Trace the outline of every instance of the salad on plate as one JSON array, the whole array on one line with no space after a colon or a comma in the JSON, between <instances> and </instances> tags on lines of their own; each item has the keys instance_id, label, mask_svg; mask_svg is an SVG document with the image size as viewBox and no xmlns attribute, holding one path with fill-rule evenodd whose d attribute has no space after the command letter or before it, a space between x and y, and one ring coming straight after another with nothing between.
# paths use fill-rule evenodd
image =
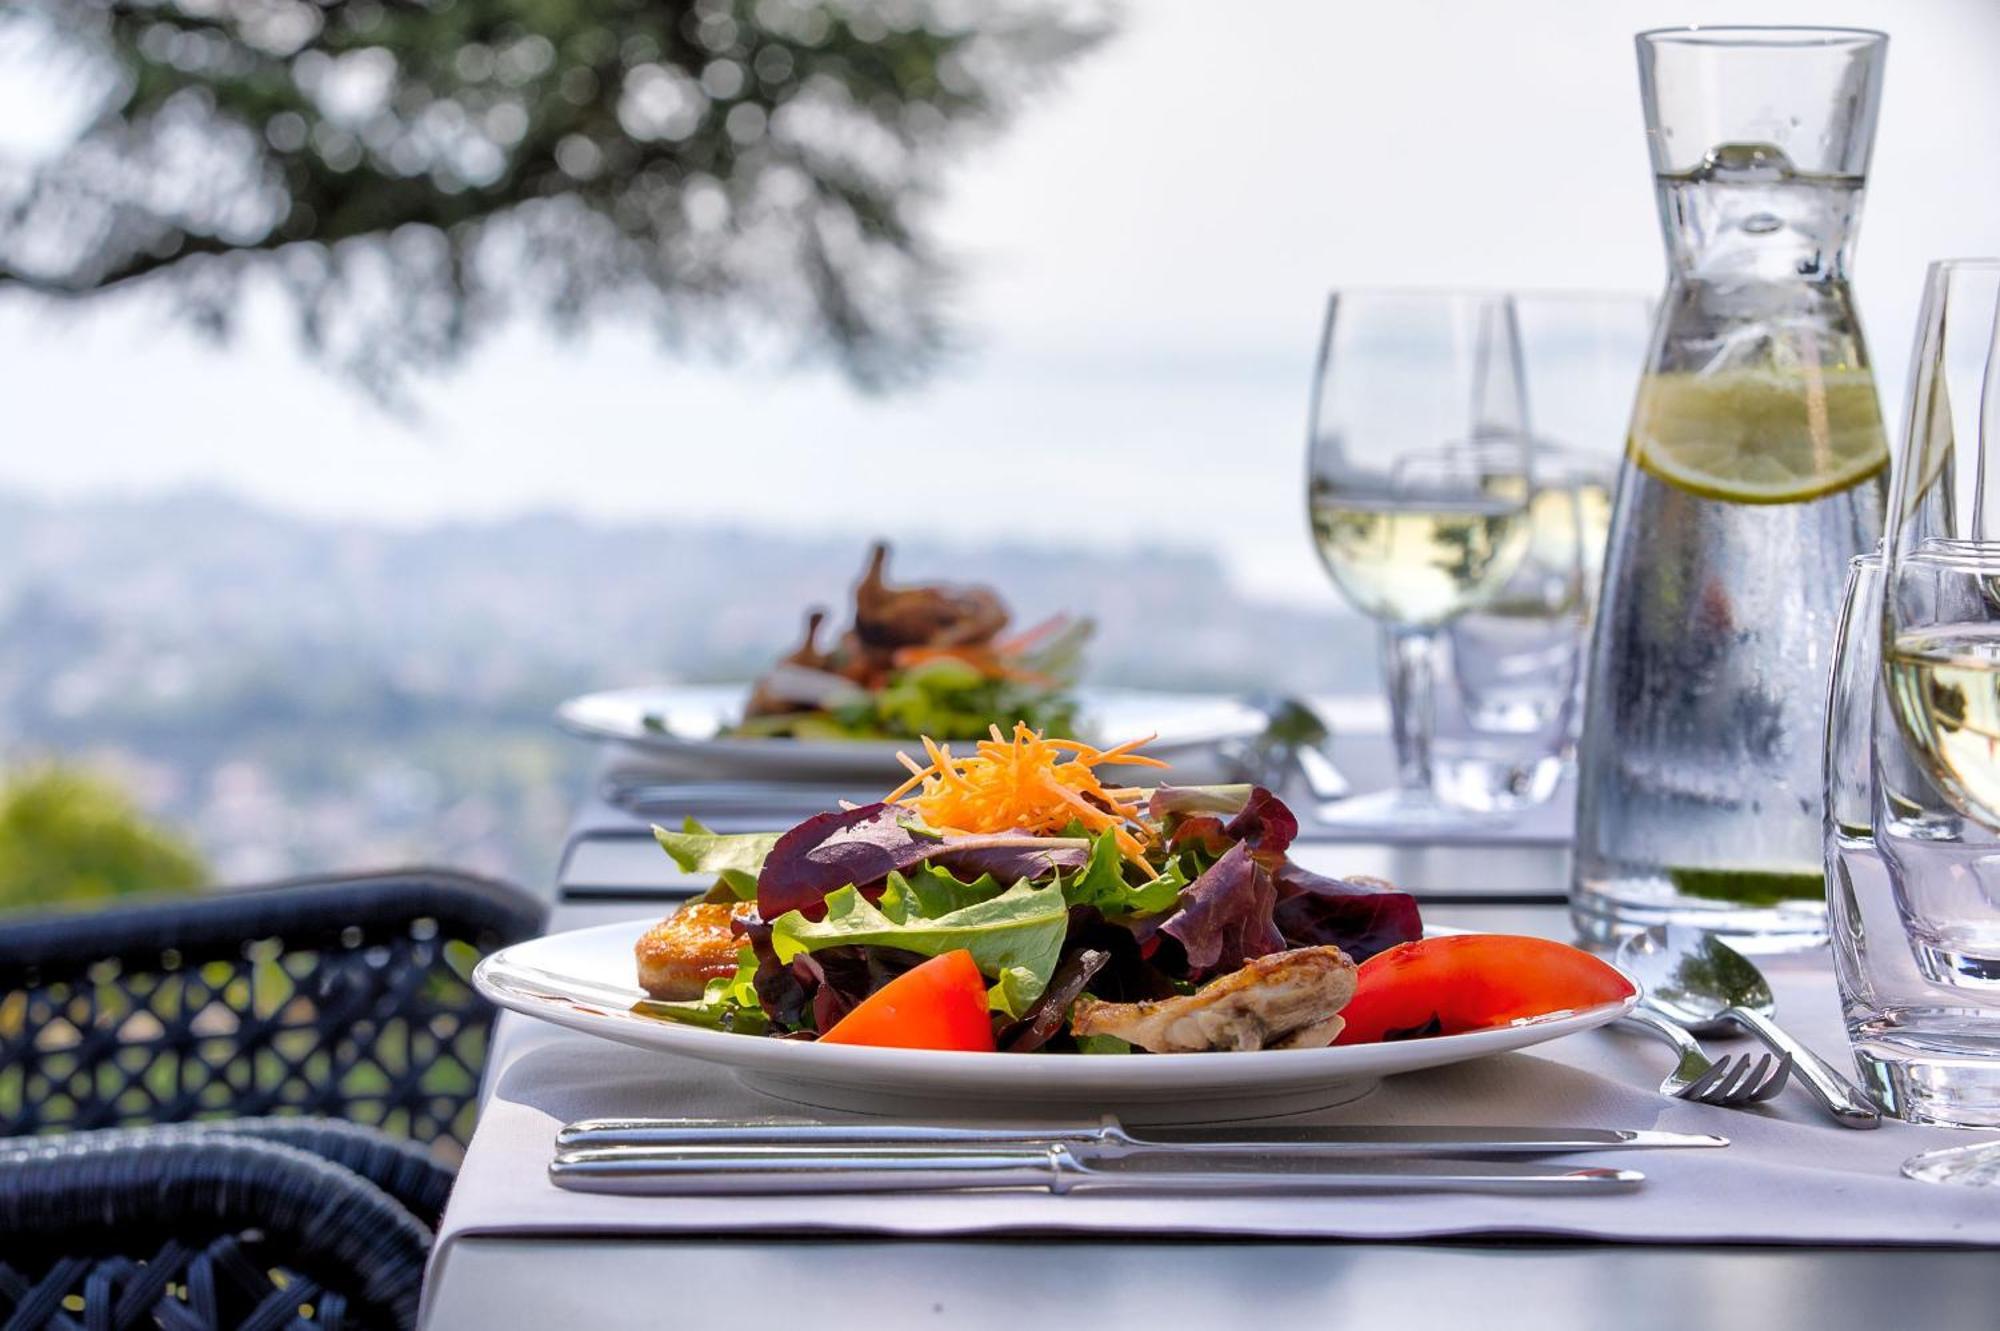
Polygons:
<instances>
[{"instance_id":1,"label":"salad on plate","mask_svg":"<svg viewBox=\"0 0 2000 1331\"><path fill-rule=\"evenodd\" d=\"M852 620L826 647L819 644L827 613L815 607L807 617L803 641L754 684L741 720L723 733L734 737L822 740L912 739L923 734L943 740L975 740L993 726L1021 722L1045 733L1074 733L1076 719L1075 682L1091 624L1059 616L1010 634L1011 613L995 591L985 586L891 585L886 578L888 544L877 542L855 590Z\"/></svg>"},{"instance_id":2,"label":"salad on plate","mask_svg":"<svg viewBox=\"0 0 2000 1331\"><path fill-rule=\"evenodd\" d=\"M689 820L680 830L654 829L661 846L684 871L715 875L714 887L641 937L635 950L645 1015L750 1037L929 1049L1093 1056L1296 1049L1445 1035L1561 1016L1629 997L1632 985L1608 963L1556 941L1502 935L1426 934L1416 899L1379 879L1323 877L1288 857L1300 826L1291 811L1264 787L1140 785L1118 779L1164 768L1137 740L1102 749L1018 723L955 755L950 744L922 740L925 762L904 756L910 779L879 802L820 813L781 833L718 835Z\"/></svg>"}]
</instances>

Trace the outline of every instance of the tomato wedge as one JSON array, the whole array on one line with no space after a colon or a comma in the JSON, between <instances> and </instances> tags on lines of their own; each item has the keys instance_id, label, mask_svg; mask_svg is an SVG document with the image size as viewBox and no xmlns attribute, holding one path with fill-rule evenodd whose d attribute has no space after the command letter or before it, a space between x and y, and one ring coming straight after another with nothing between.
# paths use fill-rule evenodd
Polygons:
<instances>
[{"instance_id":1,"label":"tomato wedge","mask_svg":"<svg viewBox=\"0 0 2000 1331\"><path fill-rule=\"evenodd\" d=\"M941 954L904 973L868 997L819 1038L821 1043L961 1051L994 1052L996 1045L988 1005L986 981L968 950L961 949Z\"/></svg>"},{"instance_id":2,"label":"tomato wedge","mask_svg":"<svg viewBox=\"0 0 2000 1331\"><path fill-rule=\"evenodd\" d=\"M1439 1034L1447 1035L1508 1025L1517 1020L1618 1002L1635 991L1620 971L1595 956L1559 942L1527 936L1470 934L1438 937L1400 944L1375 955L1360 966L1354 996L1341 1012L1347 1023L1334 1043L1344 1045Z\"/></svg>"}]
</instances>

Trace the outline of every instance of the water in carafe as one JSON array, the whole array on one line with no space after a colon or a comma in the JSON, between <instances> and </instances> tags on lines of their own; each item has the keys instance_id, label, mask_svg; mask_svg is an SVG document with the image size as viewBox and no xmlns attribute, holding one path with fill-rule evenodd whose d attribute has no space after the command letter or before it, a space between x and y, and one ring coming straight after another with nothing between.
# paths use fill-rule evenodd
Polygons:
<instances>
[{"instance_id":1,"label":"water in carafe","mask_svg":"<svg viewBox=\"0 0 2000 1331\"><path fill-rule=\"evenodd\" d=\"M1880 74L1880 39L1825 29L1845 52L1791 95L1845 105L1832 114L1846 140L1830 153L1826 134L1802 144L1785 133L1811 116L1774 116L1787 91L1773 86L1749 114L1728 106L1688 108L1698 69L1727 70L1750 47L1737 79L1797 74L1769 29L1642 35L1642 58L1670 273L1649 362L1639 382L1598 607L1579 760L1579 801L1573 913L1582 932L1601 939L1666 919L1720 930L1753 947L1807 945L1824 936L1820 745L1827 674L1848 561L1880 538L1888 455L1870 362L1846 279Z\"/></svg>"}]
</instances>

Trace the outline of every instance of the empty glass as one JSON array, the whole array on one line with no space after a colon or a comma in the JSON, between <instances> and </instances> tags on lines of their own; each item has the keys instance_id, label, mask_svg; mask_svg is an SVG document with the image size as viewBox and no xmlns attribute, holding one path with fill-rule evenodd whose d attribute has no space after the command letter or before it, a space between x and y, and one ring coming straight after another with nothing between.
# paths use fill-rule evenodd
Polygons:
<instances>
[{"instance_id":1,"label":"empty glass","mask_svg":"<svg viewBox=\"0 0 2000 1331\"><path fill-rule=\"evenodd\" d=\"M1582 658L1590 606L1589 514L1603 493L1601 472L1591 459L1538 445L1534 457L1534 494L1529 506L1531 532L1527 551L1493 598L1453 619L1446 630L1446 663L1436 683L1432 755L1433 785L1441 802L1477 812L1504 813L1547 802L1558 786L1574 741Z\"/></svg>"},{"instance_id":2,"label":"empty glass","mask_svg":"<svg viewBox=\"0 0 2000 1331\"><path fill-rule=\"evenodd\" d=\"M1525 392L1535 437L1535 497L1530 505L1534 534L1529 555L1494 600L1451 621L1446 630L1448 660L1437 683L1432 761L1434 789L1444 804L1502 814L1552 799L1572 763L1583 707L1583 657L1588 645L1627 422L1652 335L1652 301L1631 293L1535 291L1512 295L1520 341Z\"/></svg>"},{"instance_id":3,"label":"empty glass","mask_svg":"<svg viewBox=\"0 0 2000 1331\"><path fill-rule=\"evenodd\" d=\"M1861 1080L1886 1113L1911 1121L1955 1125L2000 1125L2000 989L1960 983L1940 969L1925 947L1904 903L2000 883L2000 836L1952 811L1914 764L1890 711L1879 666L1883 562L1872 554L1853 560L1834 658L1826 728L1824 836L1829 934L1843 1012Z\"/></svg>"}]
</instances>

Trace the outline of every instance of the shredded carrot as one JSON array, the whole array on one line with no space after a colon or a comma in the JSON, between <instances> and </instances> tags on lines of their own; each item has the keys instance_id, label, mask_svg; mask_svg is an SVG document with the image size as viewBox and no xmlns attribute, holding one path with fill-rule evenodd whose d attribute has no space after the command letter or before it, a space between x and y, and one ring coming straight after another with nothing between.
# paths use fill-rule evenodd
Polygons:
<instances>
[{"instance_id":1,"label":"shredded carrot","mask_svg":"<svg viewBox=\"0 0 2000 1331\"><path fill-rule=\"evenodd\" d=\"M1004 657L1017 656L1057 634L1071 622L1067 614L1056 614L1014 635L995 644L995 652Z\"/></svg>"},{"instance_id":2,"label":"shredded carrot","mask_svg":"<svg viewBox=\"0 0 2000 1331\"><path fill-rule=\"evenodd\" d=\"M886 798L915 810L929 826L945 831L972 834L1020 832L1051 836L1077 822L1093 833L1109 831L1124 857L1152 873L1145 851L1155 838L1142 817L1140 789L1104 786L1095 768L1121 765L1163 768L1168 764L1136 752L1152 735L1101 750L1074 740L1050 739L1017 721L1010 738L992 726L991 739L977 742L975 756L960 758L927 737L921 739L929 764L899 754L911 777Z\"/></svg>"}]
</instances>

